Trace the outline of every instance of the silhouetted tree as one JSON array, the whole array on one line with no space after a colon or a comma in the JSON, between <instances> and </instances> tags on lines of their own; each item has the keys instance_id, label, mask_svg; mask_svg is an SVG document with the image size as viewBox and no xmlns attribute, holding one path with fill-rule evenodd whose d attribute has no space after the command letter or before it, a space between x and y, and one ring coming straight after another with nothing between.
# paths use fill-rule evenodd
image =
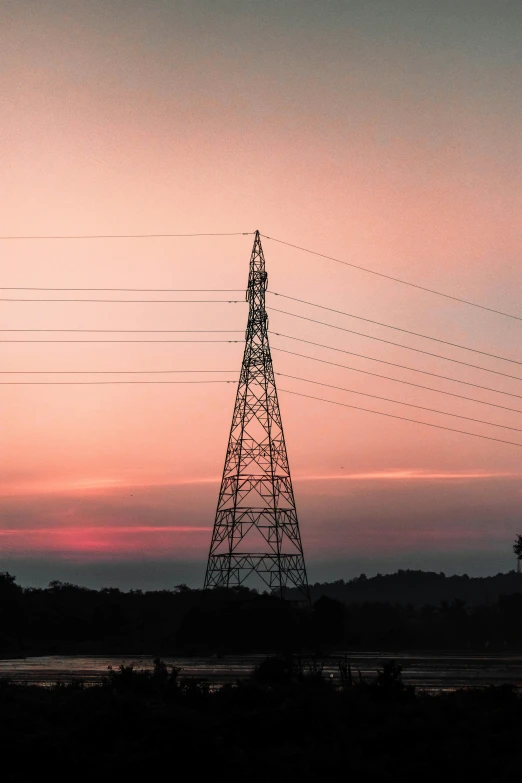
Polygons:
<instances>
[{"instance_id":1,"label":"silhouetted tree","mask_svg":"<svg viewBox=\"0 0 522 783\"><path fill-rule=\"evenodd\" d=\"M515 541L513 545L513 550L516 556L517 560L517 573L520 573L520 562L522 558L522 535L518 534Z\"/></svg>"}]
</instances>

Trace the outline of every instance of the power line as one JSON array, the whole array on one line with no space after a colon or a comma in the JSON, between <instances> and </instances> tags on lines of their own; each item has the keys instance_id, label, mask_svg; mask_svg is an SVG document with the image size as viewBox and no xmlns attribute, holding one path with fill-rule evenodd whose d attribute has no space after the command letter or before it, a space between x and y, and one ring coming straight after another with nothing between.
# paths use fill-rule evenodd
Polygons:
<instances>
[{"instance_id":1,"label":"power line","mask_svg":"<svg viewBox=\"0 0 522 783\"><path fill-rule=\"evenodd\" d=\"M341 264L371 274L421 290L480 309L521 321L522 317L517 316L451 295L383 273L312 250L266 235L260 235L267 239ZM170 233L158 234L122 234L116 235L112 234L100 235L38 235L34 236L20 235L0 236L0 240L76 240L99 239L126 239L155 238L223 236L248 236L255 232L210 232L208 233L174 234Z\"/></svg>"},{"instance_id":2,"label":"power line","mask_svg":"<svg viewBox=\"0 0 522 783\"><path fill-rule=\"evenodd\" d=\"M267 309L301 319L353 334L405 349L451 362L490 373L521 381L521 377L515 376L458 360L420 349L411 347L388 340L352 330L347 328L330 324L275 308L269 306Z\"/></svg>"},{"instance_id":3,"label":"power line","mask_svg":"<svg viewBox=\"0 0 522 783\"><path fill-rule=\"evenodd\" d=\"M0 287L0 290L12 290L35 291L85 291L130 292L159 292L163 293L172 292L240 292L245 289L176 289L164 288L160 289L150 288L74 288L52 287Z\"/></svg>"},{"instance_id":4,"label":"power line","mask_svg":"<svg viewBox=\"0 0 522 783\"><path fill-rule=\"evenodd\" d=\"M265 235L261 235L262 237L281 244L330 260L355 269L399 283L455 301L477 308L519 321L522 321L522 317L517 316L483 305L451 295L423 286L388 275L362 266L333 257L299 246Z\"/></svg>"},{"instance_id":5,"label":"power line","mask_svg":"<svg viewBox=\"0 0 522 783\"><path fill-rule=\"evenodd\" d=\"M271 349L277 351L286 353L295 356L319 362L376 377L404 384L425 390L427 390L462 399L512 412L522 414L522 410L515 409L490 402L486 402L475 398L470 398L466 396L418 384L372 372L333 362L322 359L301 354L276 347Z\"/></svg>"},{"instance_id":6,"label":"power line","mask_svg":"<svg viewBox=\"0 0 522 783\"><path fill-rule=\"evenodd\" d=\"M0 302L71 302L122 303L209 303L244 303L245 300L156 300L146 299L148 300L138 299L131 300L115 299L42 299L12 298L0 298Z\"/></svg>"},{"instance_id":7,"label":"power line","mask_svg":"<svg viewBox=\"0 0 522 783\"><path fill-rule=\"evenodd\" d=\"M301 338L280 333L271 330L270 333L288 339L301 342L333 351L355 356L375 362L426 375L488 391L495 393L520 399L522 399L522 395L520 395L488 387L467 381L465 381L412 367L395 363L369 356L327 345L321 344Z\"/></svg>"},{"instance_id":8,"label":"power line","mask_svg":"<svg viewBox=\"0 0 522 783\"><path fill-rule=\"evenodd\" d=\"M238 370L183 370L177 369L175 370L128 370L130 371L118 370L114 371L110 370L84 370L80 371L74 370L50 370L32 371L20 370L0 371L0 374L159 374L182 373L236 373Z\"/></svg>"},{"instance_id":9,"label":"power line","mask_svg":"<svg viewBox=\"0 0 522 783\"><path fill-rule=\"evenodd\" d=\"M61 343L65 344L98 343L102 344L121 343L164 343L166 344L173 343L244 343L244 340L148 340L89 340L33 340L29 339L19 340L4 340L0 339L0 344L5 343Z\"/></svg>"},{"instance_id":10,"label":"power line","mask_svg":"<svg viewBox=\"0 0 522 783\"><path fill-rule=\"evenodd\" d=\"M318 308L353 318L426 339L473 352L493 358L521 365L522 362L505 357L451 342L380 322L325 306L272 291L268 291L267 293ZM141 291L152 292L199 291L204 292L239 291L243 289L156 289L84 288L8 288L4 287L0 290L85 291L119 291L124 292ZM123 330L67 329L1 329L0 331L35 332L124 332L187 331L238 331L242 330ZM165 300L94 300L82 299L78 300L10 299L5 299L0 301L46 301L128 302L162 302ZM193 302L223 302L236 303L243 300L166 300L168 301Z\"/></svg>"},{"instance_id":11,"label":"power line","mask_svg":"<svg viewBox=\"0 0 522 783\"><path fill-rule=\"evenodd\" d=\"M522 413L521 410L484 401L449 392L378 374L341 364L276 347L274 350L295 356L346 369L384 379L443 394L517 413ZM235 373L237 370L184 370L177 369L173 370L131 370L127 371L121 370L89 370L85 371L71 370L46 370L34 371L20 370L0 371L0 375L11 374L148 374L194 373Z\"/></svg>"},{"instance_id":12,"label":"power line","mask_svg":"<svg viewBox=\"0 0 522 783\"><path fill-rule=\"evenodd\" d=\"M34 329L0 329L0 332L49 333L47 332L56 333L241 333L245 330L190 330L186 329L178 330L159 330L107 329L44 329L40 328ZM0 342L4 342L0 337Z\"/></svg>"},{"instance_id":13,"label":"power line","mask_svg":"<svg viewBox=\"0 0 522 783\"><path fill-rule=\"evenodd\" d=\"M0 380L0 385L79 385L113 385L136 384L194 384L227 383L236 383L232 380L209 380L165 381L141 381L125 380L123 381L13 381L5 382Z\"/></svg>"},{"instance_id":14,"label":"power line","mask_svg":"<svg viewBox=\"0 0 522 783\"><path fill-rule=\"evenodd\" d=\"M273 295L308 305L370 323L432 341L469 351L493 358L520 365L522 365L522 362L499 355L493 354L477 349L419 333L363 317L311 302L271 291L268 291Z\"/></svg>"},{"instance_id":15,"label":"power line","mask_svg":"<svg viewBox=\"0 0 522 783\"><path fill-rule=\"evenodd\" d=\"M522 448L522 444L492 437L469 432L440 425L429 423L375 410L340 402L325 399L286 389L279 388L277 391L291 394L309 399L325 402L339 406L371 413L386 417L392 418L413 423L419 424L430 427L487 440L515 446Z\"/></svg>"},{"instance_id":16,"label":"power line","mask_svg":"<svg viewBox=\"0 0 522 783\"><path fill-rule=\"evenodd\" d=\"M193 237L204 237L209 236L213 237L220 236L245 236L253 234L255 232L233 232L229 233L201 233L179 234L166 233L164 234L137 234L115 235L51 235L29 236L0 236L0 240L65 240L94 239L151 238Z\"/></svg>"},{"instance_id":17,"label":"power line","mask_svg":"<svg viewBox=\"0 0 522 783\"><path fill-rule=\"evenodd\" d=\"M492 426L515 431L522 432L521 428L512 427L507 425L503 425L456 414L413 404L372 394L336 386L334 385L302 378L282 373L275 373L278 375L300 381L311 383L315 385L319 385L346 392L369 397L375 399L418 409L434 413Z\"/></svg>"}]
</instances>

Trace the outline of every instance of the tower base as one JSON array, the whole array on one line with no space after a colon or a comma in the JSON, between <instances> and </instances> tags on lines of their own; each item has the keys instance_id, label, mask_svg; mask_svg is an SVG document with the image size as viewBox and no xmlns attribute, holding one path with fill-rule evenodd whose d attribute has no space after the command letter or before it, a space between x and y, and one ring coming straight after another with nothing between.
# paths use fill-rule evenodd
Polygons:
<instances>
[{"instance_id":1,"label":"tower base","mask_svg":"<svg viewBox=\"0 0 522 783\"><path fill-rule=\"evenodd\" d=\"M304 558L301 554L239 553L228 553L224 554L214 554L209 557L204 589L216 587L237 587L243 584L251 574L257 573L270 590L282 592L286 588L298 588L309 602L309 591L306 574Z\"/></svg>"}]
</instances>

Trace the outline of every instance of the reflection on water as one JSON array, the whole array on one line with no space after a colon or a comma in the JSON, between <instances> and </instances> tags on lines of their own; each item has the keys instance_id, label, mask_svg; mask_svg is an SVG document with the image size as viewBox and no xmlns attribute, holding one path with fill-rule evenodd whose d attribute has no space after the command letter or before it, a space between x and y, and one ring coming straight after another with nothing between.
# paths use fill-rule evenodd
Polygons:
<instances>
[{"instance_id":1,"label":"reflection on water","mask_svg":"<svg viewBox=\"0 0 522 783\"><path fill-rule=\"evenodd\" d=\"M458 653L442 655L438 654L369 653L353 653L347 652L355 678L359 672L363 678L371 679L384 660L395 659L403 666L403 678L406 683L431 690L510 683L522 688L522 656L516 655L485 656L478 654ZM109 665L116 669L122 664L134 664L136 668L151 669L153 665L152 656L129 656L49 656L10 660L0 660L0 677L8 677L17 682L46 684L79 680L89 683L99 682L107 674ZM204 678L216 686L248 676L256 664L266 656L263 655L227 656L221 658L200 658L163 657L165 663L182 668L181 676ZM325 660L324 673L338 679L339 673L337 663L341 656Z\"/></svg>"}]
</instances>

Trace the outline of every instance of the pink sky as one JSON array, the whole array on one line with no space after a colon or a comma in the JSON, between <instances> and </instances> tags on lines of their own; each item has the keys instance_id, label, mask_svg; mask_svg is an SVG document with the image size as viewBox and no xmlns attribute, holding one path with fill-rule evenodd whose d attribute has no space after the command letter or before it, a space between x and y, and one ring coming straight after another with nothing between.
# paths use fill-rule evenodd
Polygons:
<instances>
[{"instance_id":1,"label":"pink sky","mask_svg":"<svg viewBox=\"0 0 522 783\"><path fill-rule=\"evenodd\" d=\"M360 5L271 4L266 14L255 3L119 4L23 0L6 8L0 43L3 52L0 210L2 235L239 232L253 230L514 314L520 313L521 121L520 105L519 4L508 2L492 18L489 3L457 1L453 8L373 2ZM236 384L209 385L0 386L3 423L0 450L0 559L20 557L206 559ZM399 563L404 551L507 551L520 525L520 449L297 397L281 392L280 399L307 560L368 557L383 544ZM245 289L252 236L218 238L1 242L2 286ZM266 240L264 246L271 290L522 361L520 350L521 323L402 286ZM273 336L275 371L522 429L522 401ZM242 344L4 344L0 346L2 372L56 370L231 370L200 378L238 380ZM0 302L0 329L231 329L241 341L247 317L246 304L104 304ZM273 331L522 395L521 381L489 374L273 312L269 324ZM274 307L522 377L522 367L269 296ZM522 433L429 413L278 376L278 387L522 443ZM288 355L280 348L517 408L521 413L504 411ZM4 331L4 339L43 339L47 335ZM3 375L1 380L53 380L53 376ZM3 296L47 297L43 293L4 291Z\"/></svg>"}]
</instances>

